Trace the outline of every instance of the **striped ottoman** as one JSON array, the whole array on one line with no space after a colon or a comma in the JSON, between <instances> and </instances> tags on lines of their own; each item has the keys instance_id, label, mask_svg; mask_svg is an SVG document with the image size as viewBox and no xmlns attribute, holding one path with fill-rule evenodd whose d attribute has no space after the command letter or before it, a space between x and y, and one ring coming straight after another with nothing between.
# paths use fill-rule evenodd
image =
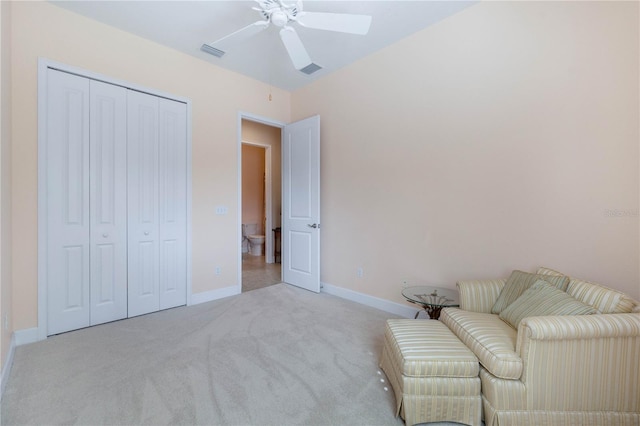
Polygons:
<instances>
[{"instance_id":1,"label":"striped ottoman","mask_svg":"<svg viewBox=\"0 0 640 426\"><path fill-rule=\"evenodd\" d=\"M408 426L426 422L450 421L471 425L481 425L481 390L478 359L444 324L436 320L387 319L380 366L385 373L395 393L397 404L396 415L400 414Z\"/></svg>"}]
</instances>

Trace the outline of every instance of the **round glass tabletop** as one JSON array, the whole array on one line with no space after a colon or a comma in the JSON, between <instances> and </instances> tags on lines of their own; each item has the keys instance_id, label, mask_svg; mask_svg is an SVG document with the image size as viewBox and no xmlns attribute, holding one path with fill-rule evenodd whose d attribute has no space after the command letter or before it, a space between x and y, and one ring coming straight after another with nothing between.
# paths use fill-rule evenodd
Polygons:
<instances>
[{"instance_id":1,"label":"round glass tabletop","mask_svg":"<svg viewBox=\"0 0 640 426\"><path fill-rule=\"evenodd\" d=\"M431 319L438 319L442 308L449 307L459 307L459 300L457 290L427 286L415 286L402 289L402 295L409 301L413 303L418 304L425 310ZM417 318L420 312L419 310L414 317Z\"/></svg>"},{"instance_id":2,"label":"round glass tabletop","mask_svg":"<svg viewBox=\"0 0 640 426\"><path fill-rule=\"evenodd\" d=\"M459 306L458 290L427 286L417 286L415 287L407 287L402 290L402 294L407 300L424 306L441 307L455 307Z\"/></svg>"}]
</instances>

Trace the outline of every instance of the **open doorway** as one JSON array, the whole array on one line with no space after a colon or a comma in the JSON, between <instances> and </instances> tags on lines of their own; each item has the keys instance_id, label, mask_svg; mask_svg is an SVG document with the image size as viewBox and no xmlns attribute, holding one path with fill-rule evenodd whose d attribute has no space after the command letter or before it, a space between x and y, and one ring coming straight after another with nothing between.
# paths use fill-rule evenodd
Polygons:
<instances>
[{"instance_id":1,"label":"open doorway","mask_svg":"<svg viewBox=\"0 0 640 426\"><path fill-rule=\"evenodd\" d=\"M281 212L281 128L242 118L241 123L241 186L241 254L242 260L241 265L242 292L253 290L282 282L280 246Z\"/></svg>"}]
</instances>

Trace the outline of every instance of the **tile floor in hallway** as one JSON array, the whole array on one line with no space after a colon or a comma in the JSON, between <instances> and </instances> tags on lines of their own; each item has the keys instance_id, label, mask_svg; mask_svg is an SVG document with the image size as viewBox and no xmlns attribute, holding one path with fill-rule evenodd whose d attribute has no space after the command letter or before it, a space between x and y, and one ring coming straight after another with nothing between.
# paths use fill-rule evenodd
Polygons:
<instances>
[{"instance_id":1,"label":"tile floor in hallway","mask_svg":"<svg viewBox=\"0 0 640 426\"><path fill-rule=\"evenodd\" d=\"M281 273L281 264L277 263L267 264L265 261L265 256L255 256L248 253L242 253L242 292L258 289L282 282Z\"/></svg>"}]
</instances>

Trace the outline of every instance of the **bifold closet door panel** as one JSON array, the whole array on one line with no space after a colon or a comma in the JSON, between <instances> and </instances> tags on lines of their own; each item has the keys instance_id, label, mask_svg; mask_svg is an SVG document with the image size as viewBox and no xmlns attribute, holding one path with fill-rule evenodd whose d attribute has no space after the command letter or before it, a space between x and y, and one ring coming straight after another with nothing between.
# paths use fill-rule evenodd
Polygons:
<instances>
[{"instance_id":1,"label":"bifold closet door panel","mask_svg":"<svg viewBox=\"0 0 640 426\"><path fill-rule=\"evenodd\" d=\"M187 115L186 104L165 99L159 99L159 202L160 262L160 309L165 309L186 304L187 255L186 251L187 191L187 140L186 127Z\"/></svg>"},{"instance_id":2,"label":"bifold closet door panel","mask_svg":"<svg viewBox=\"0 0 640 426\"><path fill-rule=\"evenodd\" d=\"M90 238L91 326L127 317L127 166L126 162L127 146L127 89L121 87L92 80L90 86L90 209L91 227Z\"/></svg>"},{"instance_id":3,"label":"bifold closet door panel","mask_svg":"<svg viewBox=\"0 0 640 426\"><path fill-rule=\"evenodd\" d=\"M186 304L186 251L187 163L186 104L129 90L127 95L128 109L127 140L128 200L128 316L130 317Z\"/></svg>"},{"instance_id":4,"label":"bifold closet door panel","mask_svg":"<svg viewBox=\"0 0 640 426\"><path fill-rule=\"evenodd\" d=\"M128 90L127 95L128 108L127 141L128 199L128 315L131 317L159 310L159 184L158 179L159 149L158 144L159 98L139 92Z\"/></svg>"},{"instance_id":5,"label":"bifold closet door panel","mask_svg":"<svg viewBox=\"0 0 640 426\"><path fill-rule=\"evenodd\" d=\"M187 104L60 71L47 69L46 126L43 168L44 190L39 195L39 205L47 212L44 233L45 255L40 259L45 270L47 318L47 334L50 335L187 304Z\"/></svg>"},{"instance_id":6,"label":"bifold closet door panel","mask_svg":"<svg viewBox=\"0 0 640 426\"><path fill-rule=\"evenodd\" d=\"M89 146L90 114L89 103L90 81L85 78L49 69L47 76L46 165L46 198L47 224L46 245L47 255L46 264L48 335L56 334L90 325L90 229L89 206Z\"/></svg>"}]
</instances>

